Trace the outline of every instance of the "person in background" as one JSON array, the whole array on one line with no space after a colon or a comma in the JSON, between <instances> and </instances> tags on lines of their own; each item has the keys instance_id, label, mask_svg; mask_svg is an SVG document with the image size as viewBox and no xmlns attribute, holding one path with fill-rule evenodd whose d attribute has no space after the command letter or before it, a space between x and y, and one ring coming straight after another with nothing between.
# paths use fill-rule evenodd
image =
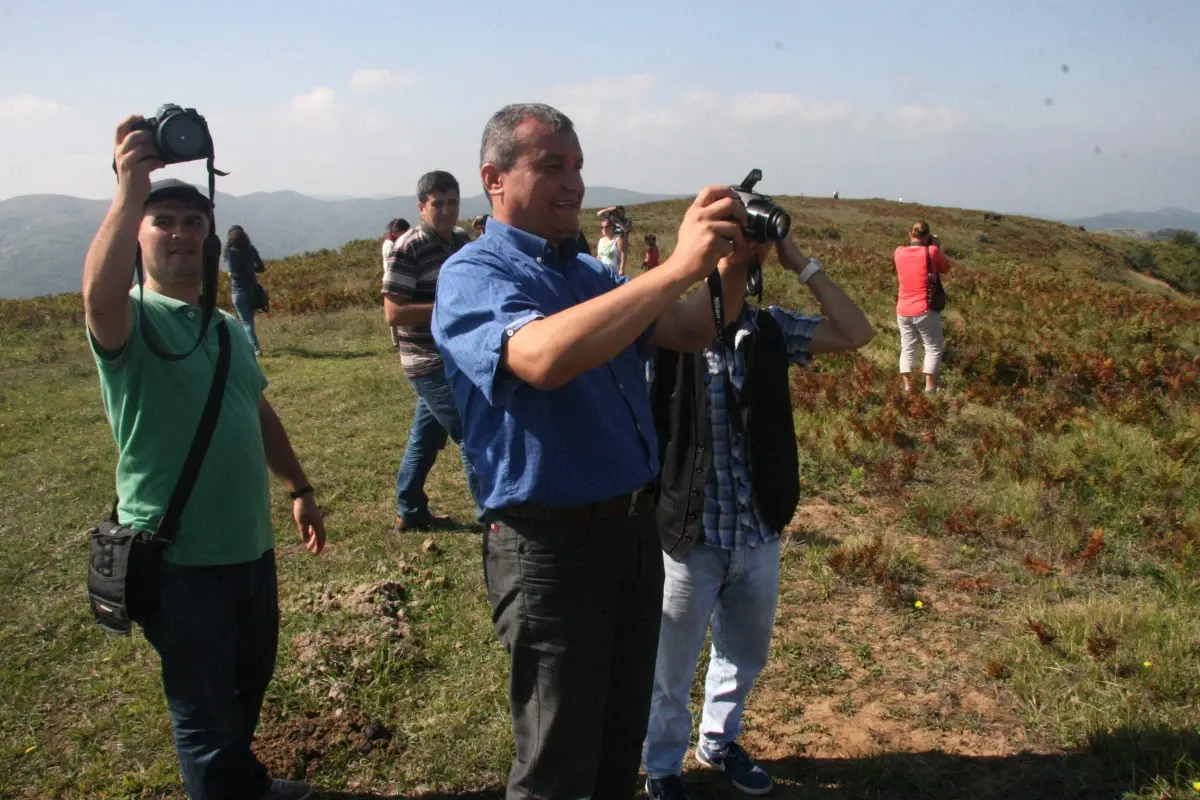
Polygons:
<instances>
[{"instance_id":1,"label":"person in background","mask_svg":"<svg viewBox=\"0 0 1200 800\"><path fill-rule=\"evenodd\" d=\"M421 176L416 187L421 222L398 240L392 251L381 285L387 324L399 327L401 365L417 397L410 433L396 479L397 511L393 528L398 532L448 525L452 521L446 516L432 514L424 487L428 475L448 437L462 448L462 426L430 326L442 264L471 240L456 223L460 206L460 187L453 174L438 170ZM462 451L464 470L472 498L478 495L471 465Z\"/></svg>"},{"instance_id":2,"label":"person in background","mask_svg":"<svg viewBox=\"0 0 1200 800\"><path fill-rule=\"evenodd\" d=\"M231 278L232 302L256 356L262 356L262 350L255 331L254 318L259 305L257 294L262 290L258 288L257 274L265 272L265 266L257 250L252 244L249 236L240 225L233 225L228 232L224 252L224 256Z\"/></svg>"},{"instance_id":3,"label":"person in background","mask_svg":"<svg viewBox=\"0 0 1200 800\"><path fill-rule=\"evenodd\" d=\"M407 220L399 217L390 221L382 246L383 266L385 273L387 268L387 264L396 241L411 227ZM399 350L398 326L388 326L393 347Z\"/></svg>"},{"instance_id":4,"label":"person in background","mask_svg":"<svg viewBox=\"0 0 1200 800\"><path fill-rule=\"evenodd\" d=\"M746 699L767 659L778 599L781 532L793 516L800 497L799 461L790 394L789 365L806 366L812 354L854 350L870 342L875 332L864 314L824 271L818 261L806 256L787 238L775 245L780 264L811 292L823 312L810 317L776 305L756 310L741 302L747 266L764 261L770 245L750 243L735 256L734 281L725 280L729 327L699 355L660 349L655 362L652 399L662 466L657 521L666 575L651 714L643 755L651 800L687 800L680 773L693 728L689 702L700 652L711 624L712 645L695 757L701 764L723 772L737 790L759 796L773 788L773 778L737 743Z\"/></svg>"},{"instance_id":5,"label":"person in background","mask_svg":"<svg viewBox=\"0 0 1200 800\"><path fill-rule=\"evenodd\" d=\"M396 242L411 227L407 220L400 218L390 220L382 246L383 267L386 272L387 263Z\"/></svg>"},{"instance_id":6,"label":"person in background","mask_svg":"<svg viewBox=\"0 0 1200 800\"><path fill-rule=\"evenodd\" d=\"M658 266L660 262L660 254L655 234L646 234L644 240L646 247L643 253L642 262L643 269L651 269Z\"/></svg>"},{"instance_id":7,"label":"person in background","mask_svg":"<svg viewBox=\"0 0 1200 800\"><path fill-rule=\"evenodd\" d=\"M485 234L487 222L489 215L486 214L475 217L472 223L472 228L476 239L477 239Z\"/></svg>"},{"instance_id":8,"label":"person in background","mask_svg":"<svg viewBox=\"0 0 1200 800\"><path fill-rule=\"evenodd\" d=\"M610 216L604 216L601 222L601 237L598 241L596 255L597 259L619 277L625 276L626 246L624 238L616 234L616 224Z\"/></svg>"},{"instance_id":9,"label":"person in background","mask_svg":"<svg viewBox=\"0 0 1200 800\"><path fill-rule=\"evenodd\" d=\"M928 221L918 220L910 227L910 244L895 249L894 260L899 286L896 314L900 335L900 349L899 370L902 376L905 393L913 390L911 372L917 360L918 340L924 347L923 371L925 378L925 395L932 395L937 392L938 378L944 343L943 331L940 312L929 308L929 276L946 274L951 267L940 247L940 240L932 234Z\"/></svg>"}]
</instances>

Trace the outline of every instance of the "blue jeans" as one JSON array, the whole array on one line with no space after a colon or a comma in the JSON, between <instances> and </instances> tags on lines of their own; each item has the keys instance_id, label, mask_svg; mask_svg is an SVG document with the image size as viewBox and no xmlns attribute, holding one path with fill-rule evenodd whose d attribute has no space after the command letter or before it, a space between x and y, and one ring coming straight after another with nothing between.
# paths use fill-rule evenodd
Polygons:
<instances>
[{"instance_id":1,"label":"blue jeans","mask_svg":"<svg viewBox=\"0 0 1200 800\"><path fill-rule=\"evenodd\" d=\"M176 747L184 786L191 800L252 800L265 794L270 786L269 773L250 750L264 695L274 671L279 627L276 569L273 549L256 561L220 566L184 566L164 563L162 604L158 618L143 625L144 633L160 656L164 693L173 719Z\"/></svg>"},{"instance_id":2,"label":"blue jeans","mask_svg":"<svg viewBox=\"0 0 1200 800\"><path fill-rule=\"evenodd\" d=\"M462 449L463 435L461 422L443 367L439 366L434 372L410 379L418 398L406 448L397 475L396 483L397 515L408 524L419 525L428 523L432 517L424 487L427 476L435 464L438 453L450 438L459 446L469 490L478 512L478 484L474 473Z\"/></svg>"},{"instance_id":3,"label":"blue jeans","mask_svg":"<svg viewBox=\"0 0 1200 800\"><path fill-rule=\"evenodd\" d=\"M254 319L256 312L252 290L242 290L234 289L232 293L232 301L240 321L252 346L256 353L262 351L255 334Z\"/></svg>"},{"instance_id":4,"label":"blue jeans","mask_svg":"<svg viewBox=\"0 0 1200 800\"><path fill-rule=\"evenodd\" d=\"M712 646L699 739L708 751L721 752L741 733L741 720L747 695L767 659L778 597L781 540L777 539L754 546L728 550L701 542L679 562L664 554L665 580L660 631L650 720L643 752L643 763L649 778L680 774L690 739L693 719L689 709L689 695L710 619L712 627Z\"/></svg>"}]
</instances>

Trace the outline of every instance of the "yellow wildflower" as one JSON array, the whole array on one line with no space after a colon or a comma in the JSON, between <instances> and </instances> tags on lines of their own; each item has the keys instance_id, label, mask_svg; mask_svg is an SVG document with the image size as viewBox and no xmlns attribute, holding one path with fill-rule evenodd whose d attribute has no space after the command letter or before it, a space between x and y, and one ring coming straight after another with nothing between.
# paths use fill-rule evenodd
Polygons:
<instances>
[{"instance_id":1,"label":"yellow wildflower","mask_svg":"<svg viewBox=\"0 0 1200 800\"><path fill-rule=\"evenodd\" d=\"M1142 665L1146 668L1150 668L1153 666L1152 661L1148 660L1146 660Z\"/></svg>"},{"instance_id":2,"label":"yellow wildflower","mask_svg":"<svg viewBox=\"0 0 1200 800\"><path fill-rule=\"evenodd\" d=\"M913 606L917 609L922 609L923 607L923 602L920 600L916 600Z\"/></svg>"}]
</instances>

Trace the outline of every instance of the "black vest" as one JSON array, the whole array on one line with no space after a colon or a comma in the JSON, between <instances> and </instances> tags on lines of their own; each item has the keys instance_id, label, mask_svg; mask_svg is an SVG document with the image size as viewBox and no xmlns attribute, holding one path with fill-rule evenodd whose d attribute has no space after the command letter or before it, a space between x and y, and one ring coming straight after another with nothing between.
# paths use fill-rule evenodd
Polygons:
<instances>
[{"instance_id":1,"label":"black vest","mask_svg":"<svg viewBox=\"0 0 1200 800\"><path fill-rule=\"evenodd\" d=\"M656 360L652 402L662 467L656 520L664 552L679 560L705 537L702 525L704 492L712 466L711 432L708 419L708 396L705 384L706 359L703 353L687 354L661 349ZM799 501L800 489L798 452L790 397L787 349L781 329L767 311L759 310L756 320L757 332L752 332L742 346L746 359L746 377L740 397L746 412L746 429L753 493L762 521L778 533L791 520Z\"/></svg>"}]
</instances>

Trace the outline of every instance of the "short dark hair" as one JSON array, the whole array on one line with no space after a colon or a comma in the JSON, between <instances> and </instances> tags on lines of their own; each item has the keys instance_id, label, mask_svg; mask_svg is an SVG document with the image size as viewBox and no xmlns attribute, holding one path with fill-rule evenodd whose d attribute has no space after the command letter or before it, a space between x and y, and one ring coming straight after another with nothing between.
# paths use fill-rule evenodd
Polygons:
<instances>
[{"instance_id":1,"label":"short dark hair","mask_svg":"<svg viewBox=\"0 0 1200 800\"><path fill-rule=\"evenodd\" d=\"M924 220L919 219L914 221L910 229L910 234L915 233L922 237L929 236L932 231L928 222Z\"/></svg>"},{"instance_id":2,"label":"short dark hair","mask_svg":"<svg viewBox=\"0 0 1200 800\"><path fill-rule=\"evenodd\" d=\"M431 194L451 191L460 192L460 187L454 176L447 171L435 170L421 176L417 185L417 196L418 202L425 202Z\"/></svg>"},{"instance_id":3,"label":"short dark hair","mask_svg":"<svg viewBox=\"0 0 1200 800\"><path fill-rule=\"evenodd\" d=\"M502 172L510 171L516 163L517 153L516 129L525 121L534 120L548 127L555 133L574 133L573 123L564 113L548 105L539 103L509 104L495 113L486 124L483 135L480 154L480 165L491 163Z\"/></svg>"}]
</instances>

